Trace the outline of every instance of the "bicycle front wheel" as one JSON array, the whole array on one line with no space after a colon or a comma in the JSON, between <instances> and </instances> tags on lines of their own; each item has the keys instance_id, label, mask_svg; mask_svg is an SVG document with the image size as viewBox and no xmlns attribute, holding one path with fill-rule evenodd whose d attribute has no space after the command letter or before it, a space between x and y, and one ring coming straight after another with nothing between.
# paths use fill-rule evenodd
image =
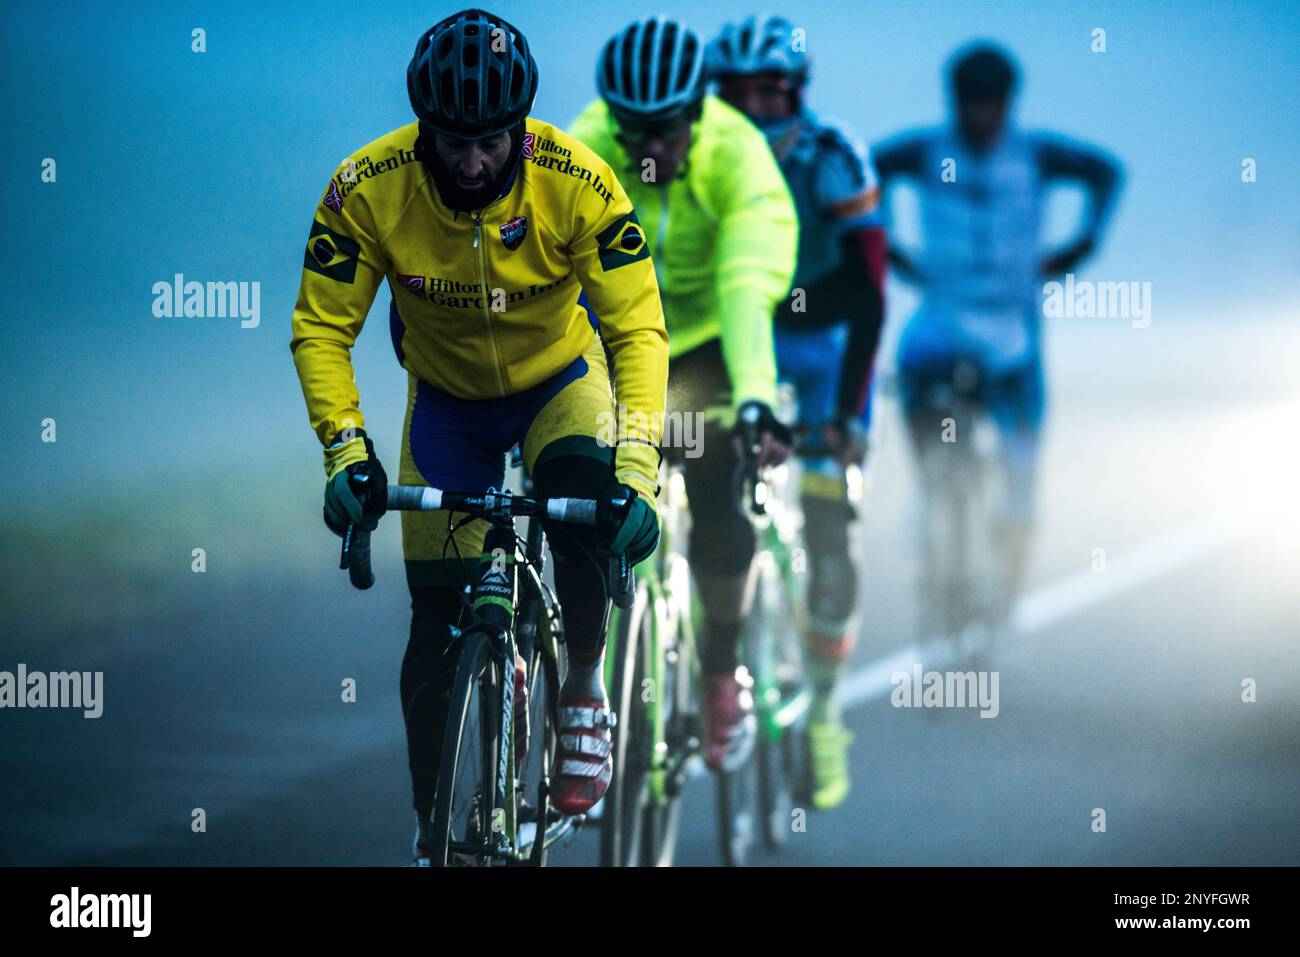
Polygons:
<instances>
[{"instance_id":1,"label":"bicycle front wheel","mask_svg":"<svg viewBox=\"0 0 1300 957\"><path fill-rule=\"evenodd\" d=\"M756 754L758 769L759 812L765 846L770 850L778 850L785 844L796 799L805 800L810 789L804 743L806 711L797 705L808 697L804 639L801 627L804 615L794 573L769 561L764 565L751 617L749 654L754 662L759 701L760 728Z\"/></svg>"},{"instance_id":2,"label":"bicycle front wheel","mask_svg":"<svg viewBox=\"0 0 1300 957\"><path fill-rule=\"evenodd\" d=\"M434 866L472 866L494 864L495 826L499 816L495 781L500 761L501 735L501 670L492 649L489 635L467 631L450 701L433 815L433 844L431 860Z\"/></svg>"},{"instance_id":3,"label":"bicycle front wheel","mask_svg":"<svg viewBox=\"0 0 1300 957\"><path fill-rule=\"evenodd\" d=\"M616 626L611 650L618 657L612 681L612 702L617 719L613 732L613 778L604 799L604 813L601 826L600 859L602 866L633 866L639 862L643 815L647 795L649 766L653 753L653 733L641 694L644 672L642 657L652 644L648 592L644 582L638 582L633 604L628 610L616 610Z\"/></svg>"},{"instance_id":4,"label":"bicycle front wheel","mask_svg":"<svg viewBox=\"0 0 1300 957\"><path fill-rule=\"evenodd\" d=\"M527 754L520 771L519 792L526 802L532 800L531 806L521 807L520 848L531 846L527 862L535 866L546 866L548 853L548 835L551 825L560 812L552 810L549 799L550 773L557 747L556 721L559 711L560 670L557 662L538 645L529 668L529 689L528 694L529 734Z\"/></svg>"},{"instance_id":5,"label":"bicycle front wheel","mask_svg":"<svg viewBox=\"0 0 1300 957\"><path fill-rule=\"evenodd\" d=\"M682 792L686 779L687 763L699 750L699 730L692 699L694 686L689 643L678 633L664 635L660 641L644 640L644 652L640 656L642 676L659 674L658 684L639 678L638 685L654 693L661 735L656 735L651 761L652 771L641 821L640 862L643 866L668 867L673 865L681 818Z\"/></svg>"}]
</instances>

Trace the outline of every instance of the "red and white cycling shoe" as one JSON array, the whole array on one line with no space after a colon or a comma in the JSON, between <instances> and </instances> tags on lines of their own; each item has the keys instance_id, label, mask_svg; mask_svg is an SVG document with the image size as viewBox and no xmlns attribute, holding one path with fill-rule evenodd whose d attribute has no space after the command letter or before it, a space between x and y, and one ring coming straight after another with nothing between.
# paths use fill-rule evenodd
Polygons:
<instances>
[{"instance_id":1,"label":"red and white cycling shoe","mask_svg":"<svg viewBox=\"0 0 1300 957\"><path fill-rule=\"evenodd\" d=\"M745 666L740 666L734 673L703 676L706 731L705 762L711 770L731 772L742 766L752 752L756 739L757 724L754 711L753 680Z\"/></svg>"},{"instance_id":2,"label":"red and white cycling shoe","mask_svg":"<svg viewBox=\"0 0 1300 957\"><path fill-rule=\"evenodd\" d=\"M569 815L585 813L605 795L612 777L612 728L615 722L607 699L584 697L561 703L556 757L550 792L551 803L562 813Z\"/></svg>"}]
</instances>

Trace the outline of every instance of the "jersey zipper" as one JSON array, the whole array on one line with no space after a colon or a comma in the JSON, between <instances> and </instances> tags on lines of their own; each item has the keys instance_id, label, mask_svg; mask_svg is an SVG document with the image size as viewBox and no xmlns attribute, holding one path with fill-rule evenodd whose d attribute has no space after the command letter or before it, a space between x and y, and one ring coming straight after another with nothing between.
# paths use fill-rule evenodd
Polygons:
<instances>
[{"instance_id":1,"label":"jersey zipper","mask_svg":"<svg viewBox=\"0 0 1300 957\"><path fill-rule=\"evenodd\" d=\"M482 227L482 213L480 212L474 220L473 245L475 251L479 282L482 293L483 310L487 331L488 342L501 396L507 395L501 357L496 337L490 308L484 245L481 241Z\"/></svg>"}]
</instances>

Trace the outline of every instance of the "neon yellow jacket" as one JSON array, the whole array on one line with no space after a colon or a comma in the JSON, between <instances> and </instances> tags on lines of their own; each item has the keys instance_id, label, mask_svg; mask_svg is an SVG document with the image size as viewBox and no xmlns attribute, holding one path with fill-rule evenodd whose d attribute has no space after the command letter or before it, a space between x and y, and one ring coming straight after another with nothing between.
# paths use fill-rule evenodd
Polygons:
<instances>
[{"instance_id":1,"label":"neon yellow jacket","mask_svg":"<svg viewBox=\"0 0 1300 957\"><path fill-rule=\"evenodd\" d=\"M798 228L794 204L783 176L762 133L740 113L715 97L707 96L694 131L686 172L666 187L642 181L642 169L633 166L615 136L616 129L603 101L594 102L573 122L570 132L618 169L650 239L669 331L671 355L677 356L719 336L732 387L734 407L751 398L775 406L776 374L771 321L777 301L788 293L796 264Z\"/></svg>"},{"instance_id":2,"label":"neon yellow jacket","mask_svg":"<svg viewBox=\"0 0 1300 957\"><path fill-rule=\"evenodd\" d=\"M666 390L668 343L654 269L630 201L609 166L586 147L549 124L529 118L517 177L508 193L477 214L456 213L444 206L425 168L414 156L417 123L406 125L367 145L339 167L320 200L307 244L301 286L293 316L291 345L313 429L324 444L348 427L364 427L350 354L382 279L387 277L401 319L391 329L399 361L414 376L457 397L475 399L515 394L548 379L581 355L595 334L587 312L576 303L583 289L601 321L600 334L616 360L615 398L628 412L618 416L616 467L623 481L652 496L657 486L658 451Z\"/></svg>"}]
</instances>

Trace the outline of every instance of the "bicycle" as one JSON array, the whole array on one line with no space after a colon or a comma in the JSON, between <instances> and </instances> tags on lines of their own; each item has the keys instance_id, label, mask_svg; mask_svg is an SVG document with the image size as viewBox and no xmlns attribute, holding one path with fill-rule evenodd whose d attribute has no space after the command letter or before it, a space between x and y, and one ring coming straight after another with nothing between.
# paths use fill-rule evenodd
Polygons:
<instances>
[{"instance_id":1,"label":"bicycle","mask_svg":"<svg viewBox=\"0 0 1300 957\"><path fill-rule=\"evenodd\" d=\"M602 803L600 857L603 866L670 866L674 857L681 808L680 801L690 762L702 749L695 693L700 678L695 639L695 617L688 560L681 549L686 537L685 483L679 466L666 462L660 510L662 525L660 544L653 558L641 564L629 608L613 608L604 672L617 722L614 728L614 776Z\"/></svg>"},{"instance_id":2,"label":"bicycle","mask_svg":"<svg viewBox=\"0 0 1300 957\"><path fill-rule=\"evenodd\" d=\"M799 554L803 522L794 475L798 460L823 458L830 454L825 445L809 436L806 429L797 429L793 460L760 475L752 453L741 465L737 478L740 495L757 531L755 595L742 639L744 659L754 680L757 739L753 758L734 770L718 775L717 796L719 834L724 863L734 867L747 863L759 829L767 850L779 851L788 837L791 811L810 792L810 770L804 731L812 697L807 681L802 637L806 621L805 591ZM860 486L860 474L854 469L850 476L850 487ZM755 442L751 434L745 445L752 452Z\"/></svg>"},{"instance_id":3,"label":"bicycle","mask_svg":"<svg viewBox=\"0 0 1300 957\"><path fill-rule=\"evenodd\" d=\"M983 403L984 375L974 363L956 362L951 370L925 377L920 385L927 416L926 428L940 427L940 440L921 442L917 452L922 478L929 490L923 523L923 547L919 626L921 642L940 636L960 658L976 664L992 659L997 651L1001 563L997 547L996 500L1005 493L999 462L998 440Z\"/></svg>"},{"instance_id":4,"label":"bicycle","mask_svg":"<svg viewBox=\"0 0 1300 957\"><path fill-rule=\"evenodd\" d=\"M563 622L561 606L543 578L544 561L541 516L568 523L595 525L596 500L565 498L533 498L491 488L481 493L451 492L429 487L390 485L375 510L448 510L488 520L477 578L469 589L470 623L452 638L461 647L451 695L433 809L431 862L434 866L520 864L544 866L549 848L581 827L585 815L562 815L549 806L549 770L556 750L562 668ZM369 534L350 525L345 532L340 563L358 589L372 587ZM517 656L527 663L530 681L527 759L518 768L514 673ZM625 560L611 560L614 600L626 603L635 580ZM526 540L515 532L516 517L530 518ZM535 806L523 799L530 790L537 795Z\"/></svg>"}]
</instances>

